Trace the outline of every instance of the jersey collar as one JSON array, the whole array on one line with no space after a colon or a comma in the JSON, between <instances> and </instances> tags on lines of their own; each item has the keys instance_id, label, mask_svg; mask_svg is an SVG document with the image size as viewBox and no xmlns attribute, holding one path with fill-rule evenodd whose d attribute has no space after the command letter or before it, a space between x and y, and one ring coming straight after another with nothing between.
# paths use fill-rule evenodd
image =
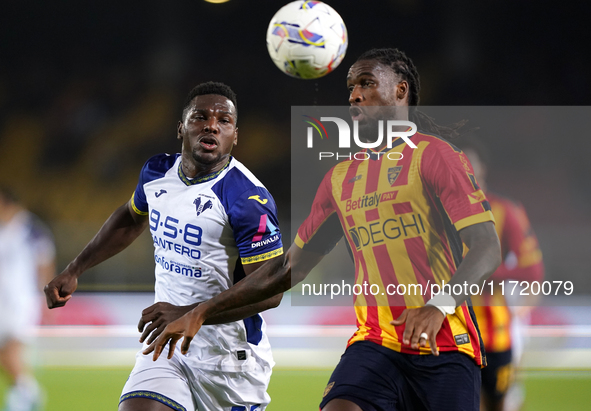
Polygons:
<instances>
[{"instance_id":1,"label":"jersey collar","mask_svg":"<svg viewBox=\"0 0 591 411\"><path fill-rule=\"evenodd\" d=\"M233 158L234 157L230 156L228 162L219 170L213 173L193 179L189 179L184 173L182 169L182 159L179 163L178 170L178 175L181 180L185 183L185 185L189 186L202 183L213 180L217 177L227 168L228 168Z\"/></svg>"},{"instance_id":2,"label":"jersey collar","mask_svg":"<svg viewBox=\"0 0 591 411\"><path fill-rule=\"evenodd\" d=\"M375 150L371 148L365 149L363 150L369 154L369 158L373 160L379 160L382 156L382 155L386 153L405 142L402 138L396 138L398 139L394 140L391 148L388 148L386 144L379 150ZM409 138L415 137L416 133L412 136Z\"/></svg>"}]
</instances>

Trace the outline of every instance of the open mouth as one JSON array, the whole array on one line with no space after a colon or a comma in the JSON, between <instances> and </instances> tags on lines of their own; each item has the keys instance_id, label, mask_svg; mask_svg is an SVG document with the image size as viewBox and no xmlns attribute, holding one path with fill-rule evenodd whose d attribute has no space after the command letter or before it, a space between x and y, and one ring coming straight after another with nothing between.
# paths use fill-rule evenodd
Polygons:
<instances>
[{"instance_id":1,"label":"open mouth","mask_svg":"<svg viewBox=\"0 0 591 411\"><path fill-rule=\"evenodd\" d=\"M351 106L349 109L349 113L352 119L352 120L357 121L363 120L365 116L363 111L360 107L356 106Z\"/></svg>"},{"instance_id":2,"label":"open mouth","mask_svg":"<svg viewBox=\"0 0 591 411\"><path fill-rule=\"evenodd\" d=\"M199 141L199 143L204 149L209 150L213 150L218 147L218 142L214 137L210 136L203 136Z\"/></svg>"}]
</instances>

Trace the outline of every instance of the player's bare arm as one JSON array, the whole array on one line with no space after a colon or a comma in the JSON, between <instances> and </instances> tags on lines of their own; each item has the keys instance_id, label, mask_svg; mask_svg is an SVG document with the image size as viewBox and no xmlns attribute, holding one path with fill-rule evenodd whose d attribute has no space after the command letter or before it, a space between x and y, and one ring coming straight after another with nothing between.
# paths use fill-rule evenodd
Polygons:
<instances>
[{"instance_id":1,"label":"player's bare arm","mask_svg":"<svg viewBox=\"0 0 591 411\"><path fill-rule=\"evenodd\" d=\"M91 241L86 246L78 256L68 265L64 271L44 287L48 308L63 307L71 297L77 286L78 278L88 269L110 258L126 248L144 231L148 224L148 217L137 214L133 209L130 201L114 211Z\"/></svg>"},{"instance_id":2,"label":"player's bare arm","mask_svg":"<svg viewBox=\"0 0 591 411\"><path fill-rule=\"evenodd\" d=\"M324 255L303 250L293 243L284 258L280 257L268 261L235 285L217 296L199 305L177 320L169 324L156 340L145 350L144 355L153 352L154 361L159 357L164 347L169 343L169 354L168 359L172 357L177 342L182 338L181 352L186 354L192 339L204 323L207 323L218 316L224 316L236 310L269 300L289 289L294 285L304 280L308 274L322 259Z\"/></svg>"},{"instance_id":3,"label":"player's bare arm","mask_svg":"<svg viewBox=\"0 0 591 411\"><path fill-rule=\"evenodd\" d=\"M278 306L282 300L283 292L279 292L264 300L259 302L244 305L239 307L218 312L207 318L204 323L205 325L220 324L244 319L258 313ZM265 264L265 262L261 262L257 263L249 264L243 266L246 277L247 278L259 268ZM280 256L273 258L283 262L283 257Z\"/></svg>"},{"instance_id":4,"label":"player's bare arm","mask_svg":"<svg viewBox=\"0 0 591 411\"><path fill-rule=\"evenodd\" d=\"M163 332L167 325L183 316L200 304L198 303L186 306L176 306L172 304L164 302L158 302L143 310L141 318L138 325L138 329L142 334L139 341L143 343L146 339L149 345ZM215 314L204 322L205 325L222 324L244 319L261 312L276 307L280 304L283 294L279 293L262 301ZM266 262L257 262L259 263L248 264L243 267L247 277ZM273 258L283 261L283 257L277 257Z\"/></svg>"},{"instance_id":5,"label":"player's bare arm","mask_svg":"<svg viewBox=\"0 0 591 411\"><path fill-rule=\"evenodd\" d=\"M449 282L451 286L455 284L480 284L490 276L501 263L501 252L499 240L492 222L484 222L466 227L459 232L461 239L470 249ZM406 323L403 339L403 344L408 344L414 349L427 346L427 340L434 356L439 354L436 344L436 337L445 318L444 314L435 305L426 305L416 309L405 309L399 318L390 323L396 326ZM462 304L470 295L453 295L456 307ZM427 335L427 339L420 337L423 333Z\"/></svg>"},{"instance_id":6,"label":"player's bare arm","mask_svg":"<svg viewBox=\"0 0 591 411\"><path fill-rule=\"evenodd\" d=\"M500 243L493 222L488 221L466 227L459 232L461 238L463 242L469 249L462 262L449 282L450 285L467 283L470 284L482 284L482 282L492 275L502 262ZM469 294L453 295L457 307L468 298Z\"/></svg>"}]
</instances>

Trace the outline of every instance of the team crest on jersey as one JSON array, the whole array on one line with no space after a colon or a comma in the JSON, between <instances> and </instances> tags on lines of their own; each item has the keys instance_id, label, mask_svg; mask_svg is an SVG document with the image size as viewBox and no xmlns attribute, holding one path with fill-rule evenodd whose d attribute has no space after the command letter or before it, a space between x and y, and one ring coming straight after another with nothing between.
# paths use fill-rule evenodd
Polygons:
<instances>
[{"instance_id":1,"label":"team crest on jersey","mask_svg":"<svg viewBox=\"0 0 591 411\"><path fill-rule=\"evenodd\" d=\"M397 167L388 168L388 180L391 186L392 186L399 176L403 166L395 166Z\"/></svg>"},{"instance_id":2,"label":"team crest on jersey","mask_svg":"<svg viewBox=\"0 0 591 411\"><path fill-rule=\"evenodd\" d=\"M196 208L196 212L197 216L198 216L207 210L212 208L213 206L211 199L207 200L206 201L202 199L202 195L201 197L196 198L193 203L194 204Z\"/></svg>"}]
</instances>

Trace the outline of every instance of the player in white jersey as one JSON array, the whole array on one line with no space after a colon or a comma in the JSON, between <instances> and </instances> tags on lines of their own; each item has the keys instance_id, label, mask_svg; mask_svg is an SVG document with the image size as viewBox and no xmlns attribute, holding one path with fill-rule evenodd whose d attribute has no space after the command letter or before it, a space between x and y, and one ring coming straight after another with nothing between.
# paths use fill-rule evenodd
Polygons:
<instances>
[{"instance_id":1,"label":"player in white jersey","mask_svg":"<svg viewBox=\"0 0 591 411\"><path fill-rule=\"evenodd\" d=\"M47 227L34 215L26 210L16 199L9 190L0 187L0 368L5 371L10 383L3 410L10 411L23 411L40 410L43 402L42 393L33 375L23 360L23 351L30 338L30 332L40 319L40 285L46 283L54 275L55 259L55 249L52 235Z\"/></svg>"},{"instance_id":2,"label":"player in white jersey","mask_svg":"<svg viewBox=\"0 0 591 411\"><path fill-rule=\"evenodd\" d=\"M152 236L155 249L155 304L144 310L139 325L142 341L152 342L169 323L196 306L227 289L266 261L278 257L283 253L274 200L261 183L239 162L230 156L231 149L237 142L237 116L235 95L230 88L220 83L199 84L189 95L178 129L178 138L182 140L182 152L176 155L160 154L149 159L142 169L137 187L130 201L114 212L94 238L60 276L45 287L49 308L65 305L71 296L83 271L124 249L148 226ZM208 410L245 411L263 411L271 399L266 392L273 363L264 323L258 312L277 306L282 298L278 295L262 303L241 308L217 317L199 332L190 351L182 356L177 349L170 360L164 356L156 362L139 352L136 356L136 364L123 390L119 406L120 411Z\"/></svg>"}]
</instances>

